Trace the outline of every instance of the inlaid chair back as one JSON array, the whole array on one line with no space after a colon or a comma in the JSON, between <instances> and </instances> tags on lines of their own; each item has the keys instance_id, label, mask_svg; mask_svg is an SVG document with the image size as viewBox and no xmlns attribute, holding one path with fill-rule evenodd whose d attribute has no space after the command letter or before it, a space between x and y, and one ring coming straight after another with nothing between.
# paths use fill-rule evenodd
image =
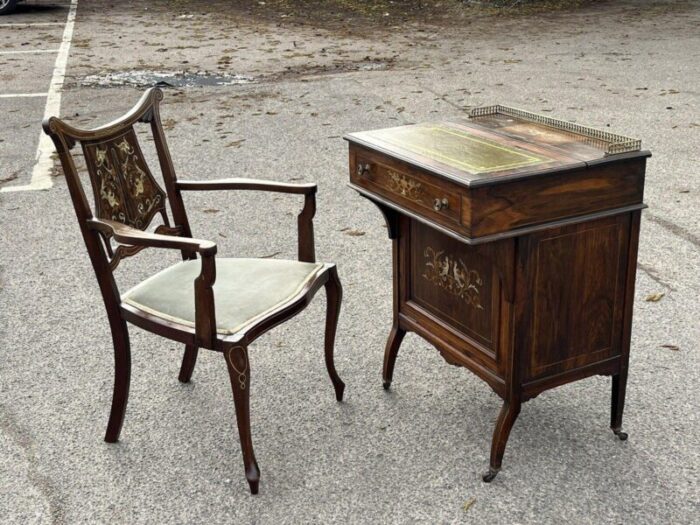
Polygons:
<instances>
[{"instance_id":1,"label":"inlaid chair back","mask_svg":"<svg viewBox=\"0 0 700 525\"><path fill-rule=\"evenodd\" d=\"M122 258L135 254L143 248L136 246L114 245L106 234L86 228L87 221L93 217L115 221L140 230L147 229L158 215L164 222L155 229L156 233L190 237L191 235L181 196L175 189L176 177L160 119L159 104L163 97L162 90L154 88L147 91L135 107L123 117L99 128L85 130L74 127L55 117L44 122L44 128L54 141L65 175L77 216L84 236L100 236L101 253L96 253L93 244L86 237L86 243L92 257L103 255L110 269L114 269ZM166 189L160 186L146 163L134 126L140 123L149 123ZM94 197L94 211L87 198L72 153L77 142L81 146ZM169 197L173 221L169 217L166 206Z\"/></svg>"},{"instance_id":2,"label":"inlaid chair back","mask_svg":"<svg viewBox=\"0 0 700 525\"><path fill-rule=\"evenodd\" d=\"M83 142L82 146L94 191L96 213L98 217L118 221L136 228L143 229L148 226L155 215L160 213L166 223L168 219L165 210L165 193L155 180L145 162L133 127L129 127L116 136L97 141Z\"/></svg>"}]
</instances>

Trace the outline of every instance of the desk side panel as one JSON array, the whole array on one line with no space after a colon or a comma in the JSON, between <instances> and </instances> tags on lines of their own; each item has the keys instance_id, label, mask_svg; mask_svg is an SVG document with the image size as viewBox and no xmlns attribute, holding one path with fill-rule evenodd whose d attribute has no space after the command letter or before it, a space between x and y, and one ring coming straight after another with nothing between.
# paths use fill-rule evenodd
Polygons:
<instances>
[{"instance_id":1,"label":"desk side panel","mask_svg":"<svg viewBox=\"0 0 700 525\"><path fill-rule=\"evenodd\" d=\"M629 238L629 213L561 228L553 228L518 240L525 260L524 282L529 297L524 298L528 306L525 323L524 382L538 381L586 369L593 370L592 366L622 355L621 341Z\"/></svg>"}]
</instances>

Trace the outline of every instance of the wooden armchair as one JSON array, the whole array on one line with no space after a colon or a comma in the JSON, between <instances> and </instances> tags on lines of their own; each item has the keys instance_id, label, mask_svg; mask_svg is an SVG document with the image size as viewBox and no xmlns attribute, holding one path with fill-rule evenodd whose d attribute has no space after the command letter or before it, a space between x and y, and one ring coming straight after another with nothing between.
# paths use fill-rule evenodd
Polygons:
<instances>
[{"instance_id":1,"label":"wooden armchair","mask_svg":"<svg viewBox=\"0 0 700 525\"><path fill-rule=\"evenodd\" d=\"M312 218L315 213L316 184L286 184L252 179L230 179L198 182L177 180L159 116L159 103L164 96L159 89L149 89L130 112L118 120L91 130L77 129L54 117L43 122L44 130L53 140L61 162L80 227L98 282L109 319L115 354L115 380L112 404L105 440L112 443L118 441L127 403L130 378L130 350L127 322L185 345L179 380L186 383L190 380L200 347L222 353L229 372L246 475L252 494L257 493L260 474L253 450L249 417L250 369L247 348L257 337L303 310L322 285L326 287L327 303L325 335L325 361L338 401L342 400L344 385L334 368L333 349L342 292L335 265L315 262ZM216 258L217 246L213 242L193 238L182 198L183 191L254 190L304 195L304 206L298 217L298 261L260 259ZM121 260L147 247L180 250L183 261L165 269L123 294L119 292L113 272ZM150 124L165 186L164 191L155 180L145 162L133 128L139 122ZM81 144L96 203L94 216L82 186L71 152L77 141ZM144 231L158 215L164 222L151 233ZM172 223L166 211L167 200L172 214Z\"/></svg>"}]
</instances>

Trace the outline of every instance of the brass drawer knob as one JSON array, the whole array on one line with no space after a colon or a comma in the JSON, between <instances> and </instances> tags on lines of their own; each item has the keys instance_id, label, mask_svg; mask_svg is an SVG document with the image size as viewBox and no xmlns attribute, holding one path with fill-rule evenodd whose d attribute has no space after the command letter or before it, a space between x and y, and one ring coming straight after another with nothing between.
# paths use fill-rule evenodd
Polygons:
<instances>
[{"instance_id":1,"label":"brass drawer knob","mask_svg":"<svg viewBox=\"0 0 700 525\"><path fill-rule=\"evenodd\" d=\"M358 176L361 176L370 171L370 164L368 163L358 163L357 166L356 171Z\"/></svg>"},{"instance_id":2,"label":"brass drawer knob","mask_svg":"<svg viewBox=\"0 0 700 525\"><path fill-rule=\"evenodd\" d=\"M449 203L447 198L443 198L441 199L435 198L433 204L433 209L436 211L440 211L445 210L449 208Z\"/></svg>"}]
</instances>

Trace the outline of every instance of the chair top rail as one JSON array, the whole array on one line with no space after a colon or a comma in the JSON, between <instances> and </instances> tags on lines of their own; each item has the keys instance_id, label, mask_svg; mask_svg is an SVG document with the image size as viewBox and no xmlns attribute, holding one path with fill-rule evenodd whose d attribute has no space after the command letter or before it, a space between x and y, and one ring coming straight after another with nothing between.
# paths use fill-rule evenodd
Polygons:
<instances>
[{"instance_id":1,"label":"chair top rail","mask_svg":"<svg viewBox=\"0 0 700 525\"><path fill-rule=\"evenodd\" d=\"M131 127L137 122L149 122L153 121L154 110L157 110L158 104L163 98L162 90L154 87L147 90L133 108L126 114L106 124L90 129L83 129L75 127L56 117L50 117L43 122L43 127L47 134L61 134L75 141L97 141L111 137Z\"/></svg>"}]
</instances>

